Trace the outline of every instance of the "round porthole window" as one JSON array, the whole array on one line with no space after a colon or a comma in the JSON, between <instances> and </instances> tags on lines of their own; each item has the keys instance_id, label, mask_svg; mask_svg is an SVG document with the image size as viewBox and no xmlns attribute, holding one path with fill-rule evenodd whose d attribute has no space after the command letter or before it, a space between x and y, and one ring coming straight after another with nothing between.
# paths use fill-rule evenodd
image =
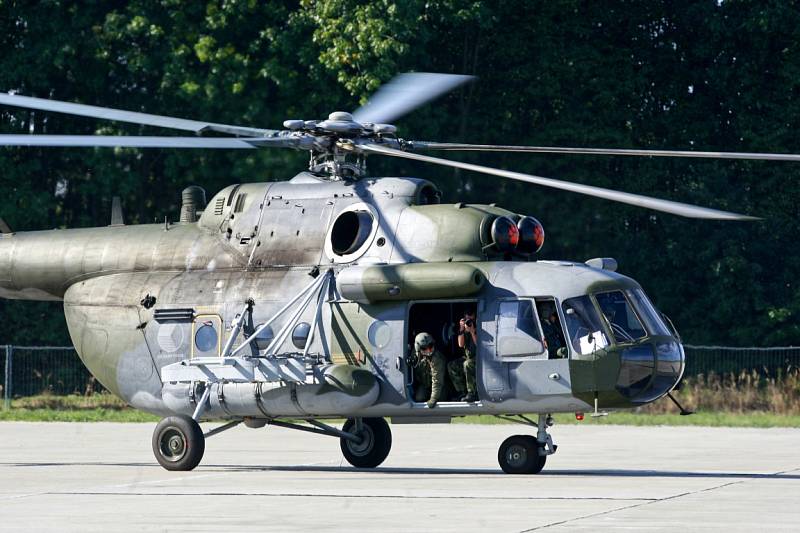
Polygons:
<instances>
[{"instance_id":1,"label":"round porthole window","mask_svg":"<svg viewBox=\"0 0 800 533\"><path fill-rule=\"evenodd\" d=\"M292 342L296 348L303 349L309 336L311 328L309 324L305 322L301 322L295 326L292 332Z\"/></svg>"},{"instance_id":2,"label":"round porthole window","mask_svg":"<svg viewBox=\"0 0 800 533\"><path fill-rule=\"evenodd\" d=\"M391 328L385 321L375 321L370 326L368 332L368 337L370 344L377 348L381 349L387 346L391 339Z\"/></svg>"},{"instance_id":3,"label":"round porthole window","mask_svg":"<svg viewBox=\"0 0 800 533\"><path fill-rule=\"evenodd\" d=\"M209 321L196 330L194 342L198 351L205 352L212 351L216 349L218 341L218 335L216 330Z\"/></svg>"},{"instance_id":4,"label":"round porthole window","mask_svg":"<svg viewBox=\"0 0 800 533\"><path fill-rule=\"evenodd\" d=\"M258 350L265 350L273 340L274 336L271 326L267 326L256 336L255 343ZM255 329L259 329L263 324L259 324Z\"/></svg>"}]
</instances>

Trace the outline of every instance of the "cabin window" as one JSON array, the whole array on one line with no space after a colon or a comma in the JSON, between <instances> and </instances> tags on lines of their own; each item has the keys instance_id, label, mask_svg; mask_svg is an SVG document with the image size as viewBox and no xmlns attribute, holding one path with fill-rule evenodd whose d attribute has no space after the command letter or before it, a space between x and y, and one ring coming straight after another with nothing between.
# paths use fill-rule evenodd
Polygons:
<instances>
[{"instance_id":1,"label":"cabin window","mask_svg":"<svg viewBox=\"0 0 800 533\"><path fill-rule=\"evenodd\" d=\"M291 338L294 346L298 349L304 349L310 334L311 328L310 324L306 322L301 322L296 325L293 330Z\"/></svg>"},{"instance_id":2,"label":"cabin window","mask_svg":"<svg viewBox=\"0 0 800 533\"><path fill-rule=\"evenodd\" d=\"M219 315L206 314L208 315L197 315L194 319L192 326L191 357L210 357L219 356L221 347L220 338L220 333L222 330L222 323Z\"/></svg>"},{"instance_id":3,"label":"cabin window","mask_svg":"<svg viewBox=\"0 0 800 533\"><path fill-rule=\"evenodd\" d=\"M546 353L533 302L529 300L520 300L518 301L504 301L499 303L497 321L497 356L502 357L528 357L541 355Z\"/></svg>"},{"instance_id":4,"label":"cabin window","mask_svg":"<svg viewBox=\"0 0 800 533\"><path fill-rule=\"evenodd\" d=\"M209 352L215 349L217 345L218 337L217 332L210 320L199 327L195 335L195 345L198 351L203 352Z\"/></svg>"},{"instance_id":5,"label":"cabin window","mask_svg":"<svg viewBox=\"0 0 800 533\"><path fill-rule=\"evenodd\" d=\"M274 338L274 333L270 325L266 327L258 333L254 342L258 350L262 351L266 349L273 340ZM254 329L257 330L263 326L263 324L260 324Z\"/></svg>"}]
</instances>

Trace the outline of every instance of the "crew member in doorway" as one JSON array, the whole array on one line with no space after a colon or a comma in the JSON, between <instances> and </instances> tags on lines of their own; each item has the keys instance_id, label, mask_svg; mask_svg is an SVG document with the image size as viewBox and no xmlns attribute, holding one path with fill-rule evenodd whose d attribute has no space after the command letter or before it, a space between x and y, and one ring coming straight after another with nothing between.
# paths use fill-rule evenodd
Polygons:
<instances>
[{"instance_id":1,"label":"crew member in doorway","mask_svg":"<svg viewBox=\"0 0 800 533\"><path fill-rule=\"evenodd\" d=\"M433 408L441 398L444 389L446 364L444 356L436 349L433 337L428 332L423 332L416 335L415 342L416 361L414 368L414 378L417 385L415 391L415 402L427 402L428 408Z\"/></svg>"},{"instance_id":2,"label":"crew member in doorway","mask_svg":"<svg viewBox=\"0 0 800 533\"><path fill-rule=\"evenodd\" d=\"M448 372L454 387L461 397L459 401L474 402L478 401L476 378L476 352L477 340L475 311L467 311L459 323L457 338L459 348L463 349L464 355L448 363Z\"/></svg>"},{"instance_id":3,"label":"crew member in doorway","mask_svg":"<svg viewBox=\"0 0 800 533\"><path fill-rule=\"evenodd\" d=\"M542 326L549 358L560 358L565 357L565 348L566 344L556 311L552 308L547 308L542 314Z\"/></svg>"}]
</instances>

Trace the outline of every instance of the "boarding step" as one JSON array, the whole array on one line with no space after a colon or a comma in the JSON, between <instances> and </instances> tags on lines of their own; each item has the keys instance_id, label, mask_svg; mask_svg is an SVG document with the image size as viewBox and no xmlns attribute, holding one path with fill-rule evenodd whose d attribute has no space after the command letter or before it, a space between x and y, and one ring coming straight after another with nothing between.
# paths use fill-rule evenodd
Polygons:
<instances>
[{"instance_id":1,"label":"boarding step","mask_svg":"<svg viewBox=\"0 0 800 533\"><path fill-rule=\"evenodd\" d=\"M286 382L303 383L307 382L307 359L300 357L268 357L234 356L232 357L201 357L188 359L165 366L161 370L161 379L163 383L200 381L213 382L275 382L282 381ZM313 358L308 358L309 363Z\"/></svg>"}]
</instances>

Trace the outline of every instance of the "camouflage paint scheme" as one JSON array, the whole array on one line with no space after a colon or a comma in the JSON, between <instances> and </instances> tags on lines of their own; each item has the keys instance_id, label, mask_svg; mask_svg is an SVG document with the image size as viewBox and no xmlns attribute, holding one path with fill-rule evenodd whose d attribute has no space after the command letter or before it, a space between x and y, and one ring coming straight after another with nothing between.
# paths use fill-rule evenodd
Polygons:
<instances>
[{"instance_id":1,"label":"camouflage paint scheme","mask_svg":"<svg viewBox=\"0 0 800 533\"><path fill-rule=\"evenodd\" d=\"M361 179L355 182L327 181L305 172L286 182L241 184L227 187L212 198L197 222L29 232L3 235L0 239L0 297L33 300L63 300L71 338L84 364L104 386L136 408L162 415L193 411L191 392L161 382L160 369L195 355L194 333L206 323L221 331L214 356L218 354L233 320L249 297L255 301L251 327L264 322L307 284L312 267L332 268L338 278L332 301L323 307L320 327L309 352L327 358L342 385L292 385L256 392L276 397L271 411L255 404L252 390L237 384L224 385L225 394L213 399L205 417L358 416L425 417L485 413L502 414L589 411L596 398L601 409L639 406L616 387L621 367L620 346L613 344L586 357L571 351L568 359L549 359L536 356L506 360L496 357L498 301L528 297L553 297L556 302L601 290L640 287L631 278L581 263L515 260L487 254L490 224L496 216L517 216L493 205L434 204L437 191L430 181L410 178ZM410 400L407 387L408 317L411 301L477 301L479 326L477 363L479 403L441 402L433 410ZM362 246L350 254L334 253L330 233L335 220L343 211L368 211L375 220ZM192 309L194 318L175 322L156 321L156 310ZM647 338L639 343L650 344L674 339ZM146 296L155 296L155 306L142 305ZM310 322L313 309L307 309L301 320ZM299 352L288 339L284 351Z\"/></svg>"}]
</instances>

